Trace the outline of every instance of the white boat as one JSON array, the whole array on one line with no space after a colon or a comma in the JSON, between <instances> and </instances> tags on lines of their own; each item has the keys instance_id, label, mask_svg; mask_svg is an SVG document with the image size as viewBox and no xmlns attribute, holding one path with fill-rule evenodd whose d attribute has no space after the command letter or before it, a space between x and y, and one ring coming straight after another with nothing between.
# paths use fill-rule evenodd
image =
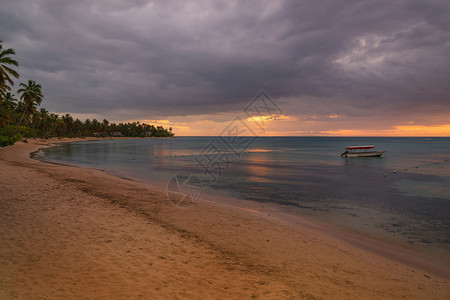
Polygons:
<instances>
[{"instance_id":1,"label":"white boat","mask_svg":"<svg viewBox=\"0 0 450 300\"><path fill-rule=\"evenodd\" d=\"M346 157L379 157L385 153L387 151L379 151L371 150L375 147L372 145L365 145L363 146L350 146L346 147L346 151L345 152L341 154L341 156Z\"/></svg>"}]
</instances>

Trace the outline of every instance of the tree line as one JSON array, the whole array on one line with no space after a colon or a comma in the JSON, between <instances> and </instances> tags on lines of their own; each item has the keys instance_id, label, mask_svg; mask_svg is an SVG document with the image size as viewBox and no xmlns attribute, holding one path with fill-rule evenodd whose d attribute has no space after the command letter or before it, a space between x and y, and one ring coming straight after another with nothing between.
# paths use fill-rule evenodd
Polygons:
<instances>
[{"instance_id":1,"label":"tree line","mask_svg":"<svg viewBox=\"0 0 450 300\"><path fill-rule=\"evenodd\" d=\"M144 123L137 122L119 123L120 124L112 123L105 119L100 122L95 119L82 121L77 118L75 120L70 114L60 115L49 112L44 108L38 109L43 99L42 86L34 81L29 79L26 83L20 83L19 88L17 91L18 97L11 92L11 87L14 86L14 79L20 78L19 73L13 68L19 66L18 62L12 58L15 52L12 48L3 49L3 44L0 40L0 146L6 146L11 145L24 138L41 138L45 139L55 137L86 137L90 136L103 137L117 136L134 137L174 137L171 126L168 130L161 126L156 126Z\"/></svg>"}]
</instances>

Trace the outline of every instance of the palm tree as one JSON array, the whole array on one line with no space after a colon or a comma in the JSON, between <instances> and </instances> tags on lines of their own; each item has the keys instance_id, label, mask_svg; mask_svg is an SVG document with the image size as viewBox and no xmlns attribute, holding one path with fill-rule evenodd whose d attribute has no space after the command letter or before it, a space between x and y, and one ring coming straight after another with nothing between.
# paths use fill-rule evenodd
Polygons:
<instances>
[{"instance_id":1,"label":"palm tree","mask_svg":"<svg viewBox=\"0 0 450 300\"><path fill-rule=\"evenodd\" d=\"M32 80L29 80L27 85L23 83L20 84L21 88L17 92L22 95L20 97L24 104L23 112L20 119L17 124L16 128L13 135L14 136L16 132L22 121L25 114L30 115L36 111L36 105L40 105L42 101L43 96L41 90L41 85Z\"/></svg>"},{"instance_id":2,"label":"palm tree","mask_svg":"<svg viewBox=\"0 0 450 300\"><path fill-rule=\"evenodd\" d=\"M50 114L47 119L48 123L48 131L44 134L43 138L45 139L55 135L54 134L54 132L59 128L57 128L59 124L58 120L59 116L57 114L51 113Z\"/></svg>"},{"instance_id":3,"label":"palm tree","mask_svg":"<svg viewBox=\"0 0 450 300\"><path fill-rule=\"evenodd\" d=\"M13 112L16 106L16 102L17 100L14 95L8 92L7 91L4 98L2 103L0 100L0 127L6 127L11 120L11 112Z\"/></svg>"},{"instance_id":4,"label":"palm tree","mask_svg":"<svg viewBox=\"0 0 450 300\"><path fill-rule=\"evenodd\" d=\"M11 58L10 55L15 55L15 51L11 48L3 50L2 42L0 39L0 103L2 102L4 97L6 96L6 92L10 90L10 88L7 84L8 82L11 86L15 85L10 76L17 78L19 78L19 74L13 69L7 66L9 65L18 66L18 62Z\"/></svg>"},{"instance_id":5,"label":"palm tree","mask_svg":"<svg viewBox=\"0 0 450 300\"><path fill-rule=\"evenodd\" d=\"M102 129L99 127L102 125L95 119L93 119L91 125L91 127L93 132L97 132Z\"/></svg>"},{"instance_id":6,"label":"palm tree","mask_svg":"<svg viewBox=\"0 0 450 300\"><path fill-rule=\"evenodd\" d=\"M73 123L73 131L74 131L76 136L83 136L83 125L82 121L81 121L77 118Z\"/></svg>"},{"instance_id":7,"label":"palm tree","mask_svg":"<svg viewBox=\"0 0 450 300\"><path fill-rule=\"evenodd\" d=\"M0 127L6 127L8 122L10 121L9 110L4 109L1 105L0 107Z\"/></svg>"},{"instance_id":8,"label":"palm tree","mask_svg":"<svg viewBox=\"0 0 450 300\"><path fill-rule=\"evenodd\" d=\"M14 94L12 94L9 92L8 91L5 95L4 101L10 106L11 106L11 109L15 108L16 103L14 102L17 102L17 99L16 99Z\"/></svg>"},{"instance_id":9,"label":"palm tree","mask_svg":"<svg viewBox=\"0 0 450 300\"><path fill-rule=\"evenodd\" d=\"M63 133L66 137L70 135L73 128L72 127L73 121L74 121L72 116L69 114L67 114L61 117L62 123L63 128L62 128L64 132Z\"/></svg>"},{"instance_id":10,"label":"palm tree","mask_svg":"<svg viewBox=\"0 0 450 300\"><path fill-rule=\"evenodd\" d=\"M43 137L45 132L46 132L46 125L49 117L48 112L45 108L41 108L39 111L39 116L38 121L35 127L36 137L39 133L39 135L41 138Z\"/></svg>"}]
</instances>

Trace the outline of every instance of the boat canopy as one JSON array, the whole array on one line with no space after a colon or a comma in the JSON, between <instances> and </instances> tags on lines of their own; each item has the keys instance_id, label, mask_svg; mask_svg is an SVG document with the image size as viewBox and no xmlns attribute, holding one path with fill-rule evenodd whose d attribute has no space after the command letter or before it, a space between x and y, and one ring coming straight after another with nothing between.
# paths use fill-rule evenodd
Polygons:
<instances>
[{"instance_id":1,"label":"boat canopy","mask_svg":"<svg viewBox=\"0 0 450 300\"><path fill-rule=\"evenodd\" d=\"M374 145L367 145L363 146L349 146L345 149L348 150L355 150L370 149L374 148Z\"/></svg>"}]
</instances>

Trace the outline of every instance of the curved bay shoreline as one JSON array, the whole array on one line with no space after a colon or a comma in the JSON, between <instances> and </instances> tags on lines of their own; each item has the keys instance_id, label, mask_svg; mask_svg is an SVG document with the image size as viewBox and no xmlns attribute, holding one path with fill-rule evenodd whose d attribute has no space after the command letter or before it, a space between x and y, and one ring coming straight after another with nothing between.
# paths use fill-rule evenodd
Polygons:
<instances>
[{"instance_id":1,"label":"curved bay shoreline","mask_svg":"<svg viewBox=\"0 0 450 300\"><path fill-rule=\"evenodd\" d=\"M297 298L383 298L440 299L450 297L450 286L447 267L428 265L422 257L415 258L407 251L397 254L398 258L393 260L382 257L392 255L370 249L372 242L341 231L330 232L329 228L317 228L317 224L308 224L307 220L294 224L281 215L269 218L254 212L250 206L244 209L205 200L190 209L180 209L170 204L165 195L146 184L114 177L101 171L47 163L29 158L29 153L52 144L48 142L30 140L28 144L20 143L0 150L1 178L0 223L3 230L0 236L0 299L22 298L63 297L76 299L101 297L113 299L130 298L234 298L238 299L255 297L264 299ZM63 139L50 142L76 141L78 139Z\"/></svg>"}]
</instances>

